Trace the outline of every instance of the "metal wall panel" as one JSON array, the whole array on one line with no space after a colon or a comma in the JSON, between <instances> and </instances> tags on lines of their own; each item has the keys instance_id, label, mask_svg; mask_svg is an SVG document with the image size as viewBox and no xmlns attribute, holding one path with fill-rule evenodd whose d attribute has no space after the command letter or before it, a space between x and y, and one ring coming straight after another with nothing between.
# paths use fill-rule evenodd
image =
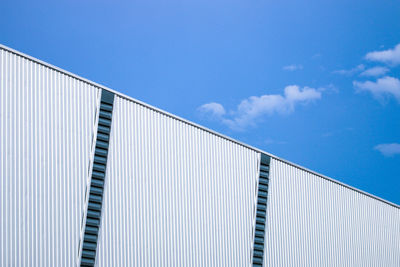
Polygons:
<instances>
[{"instance_id":1,"label":"metal wall panel","mask_svg":"<svg viewBox=\"0 0 400 267\"><path fill-rule=\"evenodd\" d=\"M251 262L254 229L258 170L261 151L118 93L113 122L101 225L99 238L97 263L101 266L249 266ZM0 46L0 266L72 266L78 263L79 247L86 187L89 183L89 163L93 159L96 112L100 99L100 86L42 62ZM329 179L272 156L268 198L264 266L400 266L400 210L398 206Z\"/></svg>"},{"instance_id":2,"label":"metal wall panel","mask_svg":"<svg viewBox=\"0 0 400 267\"><path fill-rule=\"evenodd\" d=\"M109 155L103 205L102 220L100 229L97 261L99 266L249 266L251 262L252 233L255 203L256 181L259 165L259 153L173 118L165 115L133 102L116 96L114 106Z\"/></svg>"},{"instance_id":3,"label":"metal wall panel","mask_svg":"<svg viewBox=\"0 0 400 267\"><path fill-rule=\"evenodd\" d=\"M396 266L400 266L400 209L368 196L276 159L272 158L269 188L269 196L267 212L266 252L263 266Z\"/></svg>"},{"instance_id":4,"label":"metal wall panel","mask_svg":"<svg viewBox=\"0 0 400 267\"><path fill-rule=\"evenodd\" d=\"M82 215L85 187L87 183L88 170L97 101L99 89L93 86L13 53L0 48L0 266L72 266L76 264Z\"/></svg>"}]
</instances>

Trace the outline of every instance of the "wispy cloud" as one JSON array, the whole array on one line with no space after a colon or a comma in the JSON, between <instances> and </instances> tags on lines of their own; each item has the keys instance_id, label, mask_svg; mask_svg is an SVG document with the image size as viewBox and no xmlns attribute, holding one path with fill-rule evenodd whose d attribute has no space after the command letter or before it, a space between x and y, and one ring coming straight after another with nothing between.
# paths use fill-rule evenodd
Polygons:
<instances>
[{"instance_id":1,"label":"wispy cloud","mask_svg":"<svg viewBox=\"0 0 400 267\"><path fill-rule=\"evenodd\" d=\"M345 70L346 69L338 70L333 71L333 73L337 74L350 76L360 72L364 70L365 69L365 65L363 64L359 64L359 65L351 69Z\"/></svg>"},{"instance_id":2,"label":"wispy cloud","mask_svg":"<svg viewBox=\"0 0 400 267\"><path fill-rule=\"evenodd\" d=\"M374 51L366 54L365 58L368 60L373 61L381 62L392 65L396 65L400 64L400 44L398 44L392 49L391 49L380 51Z\"/></svg>"},{"instance_id":3,"label":"wispy cloud","mask_svg":"<svg viewBox=\"0 0 400 267\"><path fill-rule=\"evenodd\" d=\"M326 93L338 93L339 91L339 89L333 84L331 83L323 87L319 88L318 87L318 91Z\"/></svg>"},{"instance_id":4,"label":"wispy cloud","mask_svg":"<svg viewBox=\"0 0 400 267\"><path fill-rule=\"evenodd\" d=\"M203 105L198 108L198 110L202 113L209 114L212 116L219 118L223 116L226 112L224 108L221 104L215 102L211 102Z\"/></svg>"},{"instance_id":5,"label":"wispy cloud","mask_svg":"<svg viewBox=\"0 0 400 267\"><path fill-rule=\"evenodd\" d=\"M353 81L353 84L357 91L367 91L371 93L375 98L381 101L383 100L385 96L392 96L396 98L399 103L400 103L400 80L396 78L388 76L386 76L382 78L379 78L376 82L370 81L363 82Z\"/></svg>"},{"instance_id":6,"label":"wispy cloud","mask_svg":"<svg viewBox=\"0 0 400 267\"><path fill-rule=\"evenodd\" d=\"M375 67L374 67L367 69L360 74L360 76L369 76L374 77L381 76L387 73L390 70L386 67L377 66Z\"/></svg>"},{"instance_id":7,"label":"wispy cloud","mask_svg":"<svg viewBox=\"0 0 400 267\"><path fill-rule=\"evenodd\" d=\"M287 141L281 141L270 138L268 138L263 142L267 145L284 145L288 143Z\"/></svg>"},{"instance_id":8,"label":"wispy cloud","mask_svg":"<svg viewBox=\"0 0 400 267\"><path fill-rule=\"evenodd\" d=\"M400 155L400 144L398 143L391 143L389 144L380 144L374 147L375 150L377 150L387 157L391 157L396 155Z\"/></svg>"},{"instance_id":9,"label":"wispy cloud","mask_svg":"<svg viewBox=\"0 0 400 267\"><path fill-rule=\"evenodd\" d=\"M293 65L288 65L283 67L283 70L289 71L302 70L303 68L303 66L299 64L291 64Z\"/></svg>"},{"instance_id":10,"label":"wispy cloud","mask_svg":"<svg viewBox=\"0 0 400 267\"><path fill-rule=\"evenodd\" d=\"M346 132L350 132L354 131L354 128L352 127L347 127L347 128L336 130L331 131L323 133L322 136L323 137L331 137L336 135L345 134Z\"/></svg>"},{"instance_id":11,"label":"wispy cloud","mask_svg":"<svg viewBox=\"0 0 400 267\"><path fill-rule=\"evenodd\" d=\"M322 55L319 53L314 54L311 58L312 59L316 59L321 57Z\"/></svg>"},{"instance_id":12,"label":"wispy cloud","mask_svg":"<svg viewBox=\"0 0 400 267\"><path fill-rule=\"evenodd\" d=\"M259 96L252 96L246 99L242 100L235 110L226 115L225 110L221 104L215 102L202 105L199 109L202 112L211 112L219 118L222 123L234 130L243 130L248 126L254 126L256 121L265 115L282 114L288 114L293 112L298 104L305 104L321 98L321 92L313 88L307 87L300 88L298 85L291 85L284 88L284 95L274 94L270 94Z\"/></svg>"}]
</instances>

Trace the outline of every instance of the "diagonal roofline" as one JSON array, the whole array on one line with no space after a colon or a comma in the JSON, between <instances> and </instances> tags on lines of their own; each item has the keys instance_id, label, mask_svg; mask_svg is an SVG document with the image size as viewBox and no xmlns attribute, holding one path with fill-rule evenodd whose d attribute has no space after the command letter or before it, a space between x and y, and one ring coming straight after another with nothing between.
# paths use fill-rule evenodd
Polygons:
<instances>
[{"instance_id":1,"label":"diagonal roofline","mask_svg":"<svg viewBox=\"0 0 400 267\"><path fill-rule=\"evenodd\" d=\"M96 87L112 92L117 95L123 98L131 101L146 107L150 109L200 129L237 144L257 152L265 154L275 159L302 170L318 176L324 179L344 187L372 198L387 204L396 208L400 210L400 206L394 203L369 193L346 184L332 178L309 169L289 161L281 158L270 153L239 141L235 139L205 127L193 122L180 117L141 101L115 90L82 77L48 63L6 46L0 43L0 49L4 50L22 57L42 65L66 75L84 82Z\"/></svg>"}]
</instances>

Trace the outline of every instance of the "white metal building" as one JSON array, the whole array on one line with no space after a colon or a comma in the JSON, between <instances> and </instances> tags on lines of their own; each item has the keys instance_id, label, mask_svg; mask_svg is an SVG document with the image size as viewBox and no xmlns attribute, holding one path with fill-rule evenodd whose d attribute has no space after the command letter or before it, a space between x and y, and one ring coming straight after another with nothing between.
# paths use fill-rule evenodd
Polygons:
<instances>
[{"instance_id":1,"label":"white metal building","mask_svg":"<svg viewBox=\"0 0 400 267\"><path fill-rule=\"evenodd\" d=\"M311 171L119 93L1 45L0 50L0 266L248 266L400 266L400 207L396 205Z\"/></svg>"}]
</instances>

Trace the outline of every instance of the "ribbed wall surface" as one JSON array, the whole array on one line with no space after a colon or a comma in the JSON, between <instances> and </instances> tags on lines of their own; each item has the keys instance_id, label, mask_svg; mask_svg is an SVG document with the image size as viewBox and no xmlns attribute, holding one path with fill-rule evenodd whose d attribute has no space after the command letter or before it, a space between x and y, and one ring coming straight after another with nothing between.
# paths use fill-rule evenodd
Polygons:
<instances>
[{"instance_id":1,"label":"ribbed wall surface","mask_svg":"<svg viewBox=\"0 0 400 267\"><path fill-rule=\"evenodd\" d=\"M76 265L83 204L92 139L97 99L99 90L93 86L9 52L0 48L0 266L71 266Z\"/></svg>"},{"instance_id":2,"label":"ribbed wall surface","mask_svg":"<svg viewBox=\"0 0 400 267\"><path fill-rule=\"evenodd\" d=\"M392 206L303 170L272 158L268 197L266 247L264 266L387 266L400 267L400 209Z\"/></svg>"},{"instance_id":3,"label":"ribbed wall surface","mask_svg":"<svg viewBox=\"0 0 400 267\"><path fill-rule=\"evenodd\" d=\"M259 173L260 153L244 146L188 123L117 95L114 104L111 134L102 204L96 262L100 266L250 266L252 261L252 248L256 225L257 189L256 178ZM80 79L0 48L0 266L73 266L78 264L81 227L84 223L86 187L89 183L90 163L94 159L95 121L100 101L100 89ZM371 197L271 157L267 200L264 266L400 266L400 209Z\"/></svg>"},{"instance_id":4,"label":"ribbed wall surface","mask_svg":"<svg viewBox=\"0 0 400 267\"><path fill-rule=\"evenodd\" d=\"M259 153L187 124L116 96L114 104L113 121L102 214L97 261L99 266L249 266L251 262L252 229Z\"/></svg>"}]
</instances>

